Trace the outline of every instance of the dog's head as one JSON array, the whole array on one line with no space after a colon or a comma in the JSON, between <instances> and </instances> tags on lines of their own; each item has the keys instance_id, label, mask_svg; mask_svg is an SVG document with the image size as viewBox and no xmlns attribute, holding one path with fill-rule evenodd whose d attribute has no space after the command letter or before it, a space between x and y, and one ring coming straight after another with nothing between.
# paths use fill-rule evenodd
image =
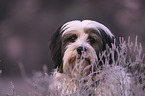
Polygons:
<instances>
[{"instance_id":1,"label":"dog's head","mask_svg":"<svg viewBox=\"0 0 145 96\"><path fill-rule=\"evenodd\" d=\"M50 41L50 47L49 45L52 54L52 58L55 64L55 67L58 68L58 72L63 73L67 72L72 71L75 65L80 63L81 61L81 68L84 69L87 65L91 64L95 64L93 63L97 62L97 54L101 51L105 50L107 44L110 48L111 47L111 43L113 43L114 39L114 35L111 33L109 29L102 24L99 23L95 21L87 20L80 21L76 20L74 20L66 23L55 32Z\"/></svg>"}]
</instances>

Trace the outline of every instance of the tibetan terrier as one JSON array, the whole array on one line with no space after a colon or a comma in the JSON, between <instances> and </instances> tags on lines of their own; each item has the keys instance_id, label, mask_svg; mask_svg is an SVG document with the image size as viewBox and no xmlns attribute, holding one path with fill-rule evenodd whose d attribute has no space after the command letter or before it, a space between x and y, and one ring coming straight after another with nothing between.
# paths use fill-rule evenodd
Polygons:
<instances>
[{"instance_id":1,"label":"tibetan terrier","mask_svg":"<svg viewBox=\"0 0 145 96\"><path fill-rule=\"evenodd\" d=\"M106 48L111 48L115 38L114 36L108 28L102 24L99 23L95 21L89 20L85 20L81 21L77 20L74 20L66 23L57 30L52 37L50 41L50 50L52 55L52 59L54 62L56 70L55 70L53 79L51 84L50 85L50 89L58 88L58 90L61 90L61 96L68 96L75 92L80 86L80 82L75 82L75 80L82 81L83 81L83 84L88 86L89 85L85 90L89 90L89 88L94 88L94 93L90 93L85 96L122 96L120 95L116 95L119 93L115 92L118 90L114 84L113 86L113 83L117 85L122 84L122 82L120 83L115 81L115 79L113 82L113 78L115 78L119 77L120 80L122 80L122 76L124 76L123 78L124 80L123 81L127 83L125 86L127 88L130 83L130 78L127 76L125 77L125 72L124 68L118 66L107 69L110 70L106 72L109 74L105 75L101 75L103 72L102 73L97 70L103 70L102 68L102 64L98 63L99 61L99 56L100 52L102 52L106 50ZM90 86L88 82L90 81L95 83L90 84ZM124 94L128 94L126 90L127 90L126 88ZM102 83L98 85L98 82ZM64 85L68 85L65 88ZM67 84L63 84L66 83L67 81ZM94 73L93 75L91 74ZM93 94L95 95L90 95Z\"/></svg>"}]
</instances>

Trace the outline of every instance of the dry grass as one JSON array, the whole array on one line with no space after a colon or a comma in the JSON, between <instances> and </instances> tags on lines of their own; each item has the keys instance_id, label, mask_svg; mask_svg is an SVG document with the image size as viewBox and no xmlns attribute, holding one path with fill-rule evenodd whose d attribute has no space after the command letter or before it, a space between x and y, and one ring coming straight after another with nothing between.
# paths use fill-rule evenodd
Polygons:
<instances>
[{"instance_id":1,"label":"dry grass","mask_svg":"<svg viewBox=\"0 0 145 96\"><path fill-rule=\"evenodd\" d=\"M130 41L130 37L129 36L128 41L123 40L123 38L119 38L120 42L118 46L117 47L114 43L112 46L114 47L108 49L103 52L99 54L98 64L97 63L94 67L94 64L89 65L91 66L87 66L87 68L92 68L93 67L98 71L92 71L89 75L85 75L81 78L75 78L69 79L65 79L59 83L56 87L57 88L50 89L50 84L52 84L55 73L51 74L53 75L48 75L46 66L43 67L44 71L35 73L32 79L33 80L27 80L32 90L30 90L29 95L30 96L79 96L94 96L94 91L95 93L99 85L100 87L102 83L106 77L104 76L111 76L112 79L108 80L107 79L108 84L112 84L112 82L121 82L119 86L118 84L112 86L116 86L118 89L116 93L119 94L116 96L144 96L145 92L145 58L145 54L142 54L142 48L141 44L138 44L137 40L137 36L134 43ZM122 74L120 70L124 70L126 74L121 76L131 76L131 85L123 82L124 81L126 77L121 77L122 78L124 78L124 80L120 79L121 78L116 76L116 72L119 72L119 74ZM17 96L15 90L14 86L11 82L12 88L12 93L10 94L5 95L7 96ZM109 90L111 91L105 92L108 94L103 94L103 91L101 96L113 96L111 95L106 95L111 93L115 91L114 90ZM124 92L127 85L131 87L130 88L129 93ZM99 67L97 66L100 62L101 63L103 67ZM98 74L99 72L99 76L96 77L98 78L94 78L94 75ZM99 88L100 92L96 94L101 94L101 90ZM68 86L70 86L70 85L67 84L71 84L71 90ZM77 66L74 68L78 68L77 70L80 70ZM84 81L88 81L85 84ZM114 74L115 75L110 75L110 74ZM77 71L80 72L81 74L81 71Z\"/></svg>"}]
</instances>

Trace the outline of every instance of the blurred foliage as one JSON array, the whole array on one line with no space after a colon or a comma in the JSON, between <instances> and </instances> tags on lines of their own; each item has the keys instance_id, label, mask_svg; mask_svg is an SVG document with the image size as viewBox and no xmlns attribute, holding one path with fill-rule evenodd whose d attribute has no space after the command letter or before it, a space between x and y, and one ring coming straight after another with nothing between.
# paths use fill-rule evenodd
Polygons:
<instances>
[{"instance_id":1,"label":"blurred foliage","mask_svg":"<svg viewBox=\"0 0 145 96\"><path fill-rule=\"evenodd\" d=\"M127 38L131 36L133 40L137 34L138 35L138 39L142 44L143 50L145 47L144 41L145 31L145 21L144 17L145 13L144 0L113 0L109 1L103 0L12 0L14 1L8 0L1 0L0 3L0 60L1 58L0 66L3 71L3 75L18 75L19 69L17 64L20 60L26 68L26 72L31 75L32 71L30 70L41 70L41 66L45 64L48 66L49 72L51 72L52 66L52 62L51 57L49 53L48 46L49 39L56 30L63 24L68 21L76 19L80 19L81 20L86 19L90 19L98 21L102 23L108 27L116 37L116 38L121 37ZM13 47L13 44L18 46ZM18 50L12 50L16 48ZM13 42L10 40L14 40Z\"/></svg>"}]
</instances>

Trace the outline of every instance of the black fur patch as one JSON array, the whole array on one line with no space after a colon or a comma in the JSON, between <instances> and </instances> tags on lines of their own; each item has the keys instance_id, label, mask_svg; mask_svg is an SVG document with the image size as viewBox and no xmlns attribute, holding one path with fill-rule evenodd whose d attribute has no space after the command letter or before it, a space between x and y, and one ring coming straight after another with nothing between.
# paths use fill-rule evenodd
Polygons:
<instances>
[{"instance_id":1,"label":"black fur patch","mask_svg":"<svg viewBox=\"0 0 145 96\"><path fill-rule=\"evenodd\" d=\"M61 26L53 35L51 39L50 38L49 46L50 52L51 50L52 59L55 64L55 66L53 67L58 68L58 72L62 73L63 72L62 67L63 67L63 63L62 58L63 56L61 52L62 48L61 49L62 43L62 37L61 39L62 32L61 34L60 30Z\"/></svg>"},{"instance_id":2,"label":"black fur patch","mask_svg":"<svg viewBox=\"0 0 145 96\"><path fill-rule=\"evenodd\" d=\"M112 47L111 44L115 42L114 41L115 37L111 37L102 29L98 29L100 32L102 37L103 43L103 48L102 49L103 51L106 50L106 45L107 45L111 48Z\"/></svg>"}]
</instances>

